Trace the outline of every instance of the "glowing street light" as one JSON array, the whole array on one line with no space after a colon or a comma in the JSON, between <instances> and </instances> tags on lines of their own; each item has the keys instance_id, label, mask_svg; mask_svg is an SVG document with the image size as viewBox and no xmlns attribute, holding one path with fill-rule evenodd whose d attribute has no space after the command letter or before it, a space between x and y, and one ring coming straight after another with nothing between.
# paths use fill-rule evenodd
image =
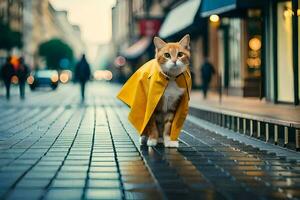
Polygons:
<instances>
[{"instance_id":1,"label":"glowing street light","mask_svg":"<svg viewBox=\"0 0 300 200\"><path fill-rule=\"evenodd\" d=\"M220 18L218 15L214 14L209 17L210 21L215 23L218 22L219 22Z\"/></svg>"}]
</instances>

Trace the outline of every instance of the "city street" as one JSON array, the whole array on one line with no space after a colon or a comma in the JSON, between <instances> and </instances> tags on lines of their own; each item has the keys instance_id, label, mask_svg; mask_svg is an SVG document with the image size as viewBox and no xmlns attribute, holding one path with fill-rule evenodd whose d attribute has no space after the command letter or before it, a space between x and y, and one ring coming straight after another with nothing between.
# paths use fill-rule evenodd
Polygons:
<instances>
[{"instance_id":1,"label":"city street","mask_svg":"<svg viewBox=\"0 0 300 200\"><path fill-rule=\"evenodd\" d=\"M74 200L79 199L252 199L300 199L300 159L288 156L298 154L285 149L279 149L285 152L287 156L279 155L257 148L226 137L204 127L199 123L195 117L189 116L180 137L180 147L176 149L166 149L162 146L151 148L144 146L140 147L138 135L127 119L128 108L114 97L120 86L105 83L91 83L87 90L87 98L85 103L80 103L79 87L72 84L60 85L56 91L42 89L31 93L27 87L27 98L23 101L19 100L17 88L13 88L11 102L6 102L2 86L0 96L0 199L70 199ZM264 143L250 138L254 144Z\"/></svg>"}]
</instances>

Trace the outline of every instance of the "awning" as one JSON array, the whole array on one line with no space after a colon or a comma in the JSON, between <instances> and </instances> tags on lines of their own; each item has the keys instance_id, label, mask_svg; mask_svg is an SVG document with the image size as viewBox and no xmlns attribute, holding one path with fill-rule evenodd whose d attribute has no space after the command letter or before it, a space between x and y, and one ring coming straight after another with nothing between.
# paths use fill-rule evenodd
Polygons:
<instances>
[{"instance_id":1,"label":"awning","mask_svg":"<svg viewBox=\"0 0 300 200\"><path fill-rule=\"evenodd\" d=\"M202 0L201 7L201 17L207 17L213 14L220 14L231 11L236 9L251 8L256 8L262 6L266 3L266 0Z\"/></svg>"},{"instance_id":2,"label":"awning","mask_svg":"<svg viewBox=\"0 0 300 200\"><path fill-rule=\"evenodd\" d=\"M198 10L200 6L201 0L190 0L184 3L183 3L169 12L166 17L166 18L163 23L159 32L159 36L163 38L166 38L188 27L193 24L195 18Z\"/></svg>"},{"instance_id":3,"label":"awning","mask_svg":"<svg viewBox=\"0 0 300 200\"><path fill-rule=\"evenodd\" d=\"M212 14L218 14L232 10L236 8L236 1L238 0L204 0L202 1L201 10L201 15L202 17L206 17Z\"/></svg>"},{"instance_id":4,"label":"awning","mask_svg":"<svg viewBox=\"0 0 300 200\"><path fill-rule=\"evenodd\" d=\"M145 37L147 36L143 37L131 46L123 50L121 50L121 55L127 58L128 59L133 59L137 58L143 54L148 48L150 45L152 41L152 38L150 37Z\"/></svg>"}]
</instances>

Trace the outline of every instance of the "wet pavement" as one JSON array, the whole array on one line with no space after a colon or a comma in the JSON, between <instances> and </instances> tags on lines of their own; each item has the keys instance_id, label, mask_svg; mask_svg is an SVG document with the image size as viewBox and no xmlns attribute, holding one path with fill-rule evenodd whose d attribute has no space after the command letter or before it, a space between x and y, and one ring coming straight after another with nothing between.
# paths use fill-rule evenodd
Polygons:
<instances>
[{"instance_id":1,"label":"wet pavement","mask_svg":"<svg viewBox=\"0 0 300 200\"><path fill-rule=\"evenodd\" d=\"M127 119L128 108L114 98L119 87L106 84L91 84L88 90L86 103L81 104L79 98L79 89L70 84L60 88L56 91L43 90L28 94L28 98L23 103L14 94L10 103L0 96L0 199L103 199L256 199L300 199L300 162L248 145L227 138L190 121L186 121L185 126L180 138L180 147L176 149L166 149L161 146L150 148L144 146L140 147L138 141L139 137Z\"/></svg>"}]
</instances>

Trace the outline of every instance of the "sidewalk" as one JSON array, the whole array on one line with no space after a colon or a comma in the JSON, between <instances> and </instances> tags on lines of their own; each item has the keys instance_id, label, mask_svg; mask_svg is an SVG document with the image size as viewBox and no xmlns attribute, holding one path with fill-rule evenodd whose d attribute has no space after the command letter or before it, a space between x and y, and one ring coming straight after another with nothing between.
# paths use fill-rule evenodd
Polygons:
<instances>
[{"instance_id":1,"label":"sidewalk","mask_svg":"<svg viewBox=\"0 0 300 200\"><path fill-rule=\"evenodd\" d=\"M217 93L209 93L207 99L203 99L203 94L199 91L192 91L191 98L191 106L195 106L206 107L228 111L232 111L246 114L255 115L261 117L273 118L274 119L293 122L300 123L300 106L289 105L279 104L275 104L261 100L257 98L246 98L234 96L230 96L222 95L221 103Z\"/></svg>"},{"instance_id":2,"label":"sidewalk","mask_svg":"<svg viewBox=\"0 0 300 200\"><path fill-rule=\"evenodd\" d=\"M227 137L227 133L219 134L199 125L198 121L187 119L179 139L180 144L178 149L169 149L159 145L152 148L139 145L139 136L128 120L128 107L115 98L119 87L114 85L99 83L88 84L85 104L80 102L78 85L68 85L60 87L57 91L48 92L42 91L29 93L26 99L21 102L18 97L9 102L0 98L0 199L7 200L48 200L131 199L250 199L296 199L300 197L300 161L288 159L287 153L280 156L270 152Z\"/></svg>"}]
</instances>

